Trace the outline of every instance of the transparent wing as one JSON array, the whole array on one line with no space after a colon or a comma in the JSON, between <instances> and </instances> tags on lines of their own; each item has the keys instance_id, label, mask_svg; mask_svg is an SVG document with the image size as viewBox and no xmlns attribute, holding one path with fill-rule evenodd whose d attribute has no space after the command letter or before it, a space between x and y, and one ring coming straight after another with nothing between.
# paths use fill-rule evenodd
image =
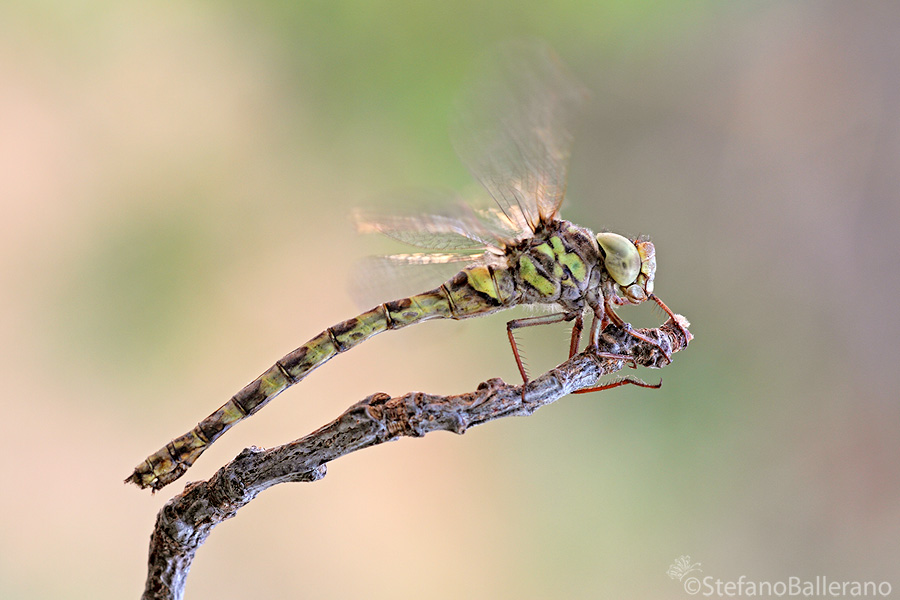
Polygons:
<instances>
[{"instance_id":1,"label":"transparent wing","mask_svg":"<svg viewBox=\"0 0 900 600\"><path fill-rule=\"evenodd\" d=\"M519 237L520 228L493 207L484 209L465 202L455 194L430 191L419 191L414 194L408 193L404 195L405 204L414 206L419 210L434 204L436 199L440 199L440 208L429 214L415 213L410 214L381 212L373 209L356 209L353 214L353 220L358 233L379 233L406 244L427 250L474 252L492 251L500 254L505 246Z\"/></svg>"},{"instance_id":2,"label":"transparent wing","mask_svg":"<svg viewBox=\"0 0 900 600\"><path fill-rule=\"evenodd\" d=\"M492 206L462 200L455 194L422 191L395 198L420 211L409 214L359 210L353 215L357 230L362 233L380 233L403 243L438 252L371 257L358 264L350 290L361 306L407 296L438 286L467 265L477 262L503 264L505 247L532 235L540 223L555 219L564 196L571 139L570 119L588 95L547 47L537 42L513 42L500 46L458 101L456 119L451 125L456 152L493 199ZM428 210L437 203L441 209Z\"/></svg>"},{"instance_id":3,"label":"transparent wing","mask_svg":"<svg viewBox=\"0 0 900 600\"><path fill-rule=\"evenodd\" d=\"M452 192L429 190L417 190L393 195L392 203L431 211L426 213L394 213L370 209L356 209L352 216L358 233L379 233L403 243L434 252L400 254L368 257L357 264L351 281L350 292L355 301L363 308L388 300L404 297L436 287L467 266L479 262L484 264L505 265L505 247L521 238L521 228L511 221L495 206L483 207L476 197L473 202L464 202L459 195Z\"/></svg>"},{"instance_id":4,"label":"transparent wing","mask_svg":"<svg viewBox=\"0 0 900 600\"><path fill-rule=\"evenodd\" d=\"M443 253L417 253L367 257L356 264L350 288L351 296L360 309L366 309L383 302L401 298L433 289L449 279L465 267L485 259L483 254Z\"/></svg>"},{"instance_id":5,"label":"transparent wing","mask_svg":"<svg viewBox=\"0 0 900 600\"><path fill-rule=\"evenodd\" d=\"M510 42L499 47L495 56L490 57L458 102L456 119L452 126L454 146L459 156L496 202L508 221L533 231L542 220L547 221L556 216L565 193L568 161L572 137L570 129L570 119L587 96L586 90L566 70L549 48L538 42Z\"/></svg>"}]
</instances>

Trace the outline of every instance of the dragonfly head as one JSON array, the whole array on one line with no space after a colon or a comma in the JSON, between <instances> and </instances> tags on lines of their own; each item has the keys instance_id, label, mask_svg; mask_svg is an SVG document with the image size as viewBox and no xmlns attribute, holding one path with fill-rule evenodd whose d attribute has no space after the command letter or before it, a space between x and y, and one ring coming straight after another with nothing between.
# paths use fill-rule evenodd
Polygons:
<instances>
[{"instance_id":1,"label":"dragonfly head","mask_svg":"<svg viewBox=\"0 0 900 600\"><path fill-rule=\"evenodd\" d=\"M656 267L655 248L649 240L643 239L631 240L621 235L609 232L603 232L595 236L603 254L605 267L614 283L613 292L625 303L638 304L648 299L652 293Z\"/></svg>"}]
</instances>

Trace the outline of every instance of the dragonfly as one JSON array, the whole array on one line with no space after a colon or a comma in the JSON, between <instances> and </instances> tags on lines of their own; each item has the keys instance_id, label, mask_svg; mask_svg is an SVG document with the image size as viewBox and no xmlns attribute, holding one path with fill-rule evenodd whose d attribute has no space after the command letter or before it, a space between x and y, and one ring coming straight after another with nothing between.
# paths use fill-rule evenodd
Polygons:
<instances>
[{"instance_id":1,"label":"dragonfly","mask_svg":"<svg viewBox=\"0 0 900 600\"><path fill-rule=\"evenodd\" d=\"M385 303L328 328L282 358L193 428L141 462L126 481L155 491L178 479L218 437L237 423L256 413L284 390L296 384L321 365L382 332L399 329L431 319L467 319L522 305L547 307L553 312L508 321L507 334L518 369L526 385L529 380L513 333L519 328L571 321L570 359L578 350L586 316L592 316L588 346L597 351L601 332L611 323L656 346L622 320L614 308L653 300L677 323L673 313L653 292L656 267L655 247L647 237L631 238L609 231L595 232L560 218L559 211L565 195L572 136L572 118L588 94L555 55L543 44L513 43L500 48L458 102L452 137L456 152L493 201L491 206L481 208L459 201L447 209L431 215L358 215L357 226L361 232L377 232L432 252L395 255L387 259L396 264L459 264L459 272L434 289ZM628 383L656 388L632 377L580 391L597 391Z\"/></svg>"}]
</instances>

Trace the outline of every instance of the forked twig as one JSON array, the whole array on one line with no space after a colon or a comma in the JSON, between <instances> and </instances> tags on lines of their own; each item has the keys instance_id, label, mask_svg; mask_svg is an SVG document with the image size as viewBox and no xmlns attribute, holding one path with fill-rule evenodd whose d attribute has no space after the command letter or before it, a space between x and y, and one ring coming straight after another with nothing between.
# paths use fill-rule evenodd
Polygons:
<instances>
[{"instance_id":1,"label":"forked twig","mask_svg":"<svg viewBox=\"0 0 900 600\"><path fill-rule=\"evenodd\" d=\"M469 428L501 417L529 415L539 408L578 390L595 386L602 376L618 371L632 360L642 366L660 368L668 363L666 356L685 348L692 337L687 330L688 322L676 314L677 323L670 320L660 328L640 330L642 335L655 343L649 343L610 325L603 331L597 353L585 351L527 384L524 395L522 389L495 378L479 385L475 391L453 396L441 396L414 392L396 398L379 392L352 406L335 420L307 436L284 445L266 450L253 447L244 450L207 481L189 483L181 493L170 500L159 512L150 545L149 566L143 599L180 599L194 555L216 525L233 516L265 489L283 482L310 482L324 478L327 463L352 452L402 437L420 437L432 431L444 430L462 434ZM610 355L630 357L615 359Z\"/></svg>"}]
</instances>

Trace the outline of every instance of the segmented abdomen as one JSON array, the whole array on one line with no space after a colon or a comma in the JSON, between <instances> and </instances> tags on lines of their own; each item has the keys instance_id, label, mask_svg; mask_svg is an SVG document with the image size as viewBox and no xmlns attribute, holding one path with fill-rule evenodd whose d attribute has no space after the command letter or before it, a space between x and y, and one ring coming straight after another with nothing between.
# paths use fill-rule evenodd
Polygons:
<instances>
[{"instance_id":1,"label":"segmented abdomen","mask_svg":"<svg viewBox=\"0 0 900 600\"><path fill-rule=\"evenodd\" d=\"M441 286L424 293L386 303L327 329L277 362L189 432L174 440L141 463L127 480L143 488L159 489L177 479L187 470L206 448L233 425L258 411L277 395L335 356L388 329L397 329L432 318L464 318L495 311L515 303L515 293L513 279L507 270L486 266L477 266L465 269Z\"/></svg>"}]
</instances>

